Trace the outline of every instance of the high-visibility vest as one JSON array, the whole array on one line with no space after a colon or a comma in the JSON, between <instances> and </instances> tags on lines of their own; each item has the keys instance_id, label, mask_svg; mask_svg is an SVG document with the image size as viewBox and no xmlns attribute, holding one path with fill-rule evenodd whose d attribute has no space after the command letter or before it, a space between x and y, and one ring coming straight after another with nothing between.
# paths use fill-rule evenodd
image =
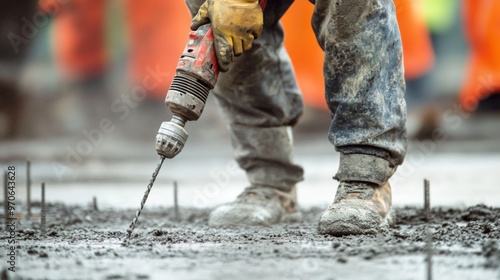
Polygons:
<instances>
[{"instance_id":1,"label":"high-visibility vest","mask_svg":"<svg viewBox=\"0 0 500 280\"><path fill-rule=\"evenodd\" d=\"M128 34L128 41L130 45L129 62L128 68L129 72L129 77L138 85L144 85L144 78L150 77L147 85L149 97L159 100L163 100L174 76L177 63L188 40L189 29L191 18L187 7L184 1L160 0L127 0L126 5L126 18Z\"/></svg>"},{"instance_id":2,"label":"high-visibility vest","mask_svg":"<svg viewBox=\"0 0 500 280\"><path fill-rule=\"evenodd\" d=\"M469 59L463 86L460 95L460 103L463 109L467 111L473 111L477 106L480 100L486 98L488 94L496 93L500 92L500 1L494 0L463 0L463 14L466 37L470 47Z\"/></svg>"},{"instance_id":3,"label":"high-visibility vest","mask_svg":"<svg viewBox=\"0 0 500 280\"><path fill-rule=\"evenodd\" d=\"M73 0L69 1L47 0L40 0L39 5L41 10L54 15L52 44L54 51L54 57L57 63L60 67L64 76L74 79L83 79L102 74L108 63L106 49L104 24L105 18L105 8L106 0Z\"/></svg>"},{"instance_id":4,"label":"high-visibility vest","mask_svg":"<svg viewBox=\"0 0 500 280\"><path fill-rule=\"evenodd\" d=\"M49 0L39 0L41 10L54 14L53 33L53 39L54 57L64 76L75 79L84 79L97 75L101 75L109 67L110 63L123 64L127 69L127 81L133 85L145 85L144 77L150 77L147 82L147 92L150 97L163 100L174 75L177 62L187 41L190 22L190 16L184 1L144 0L139 1L135 0L118 1L102 0L73 0L69 1ZM118 7L124 10L123 14L116 15L117 11L109 11ZM111 61L112 53L123 52L114 58L122 61ZM126 26L112 26L119 17L125 17L117 22ZM111 33L126 33L120 35Z\"/></svg>"}]
</instances>

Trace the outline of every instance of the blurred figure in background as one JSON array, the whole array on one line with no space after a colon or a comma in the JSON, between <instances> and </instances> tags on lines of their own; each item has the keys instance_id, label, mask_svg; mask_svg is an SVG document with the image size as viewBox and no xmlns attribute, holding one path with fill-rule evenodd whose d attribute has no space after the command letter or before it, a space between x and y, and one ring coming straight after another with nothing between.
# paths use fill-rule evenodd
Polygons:
<instances>
[{"instance_id":1,"label":"blurred figure in background","mask_svg":"<svg viewBox=\"0 0 500 280\"><path fill-rule=\"evenodd\" d=\"M185 43L189 29L188 13L183 2L156 0L135 1L77 0L72 1L50 0L39 0L39 8L51 16L50 35L52 56L57 68L59 86L52 95L56 96L52 106L55 117L47 123L58 123L51 128L57 134L78 134L84 128L90 129L98 128L103 118L114 120L123 120L129 116L132 109L136 109L141 101L147 107L161 107L162 111L167 112L163 103L166 92L174 74L177 61ZM131 121L135 134L141 134L139 130L144 127L138 117ZM177 28L184 21L183 28ZM184 13L178 13L181 8Z\"/></svg>"},{"instance_id":2,"label":"blurred figure in background","mask_svg":"<svg viewBox=\"0 0 500 280\"><path fill-rule=\"evenodd\" d=\"M455 0L441 0L437 1L433 0L423 0L421 1L412 1L415 2L421 2L423 6L423 10L425 21L431 36L433 47L436 57L436 62L440 64L440 59L445 52L450 49L450 43L446 41L445 34L450 32L450 30L456 22L457 18L458 9L457 9L459 1Z\"/></svg>"},{"instance_id":3,"label":"blurred figure in background","mask_svg":"<svg viewBox=\"0 0 500 280\"><path fill-rule=\"evenodd\" d=\"M189 22L188 12L183 1L145 0L140 1L132 0L126 1L126 20L128 43L130 46L128 53L128 77L130 77L134 85L143 85L145 77L151 77L151 86L148 86L148 97L162 103L175 73L175 69L178 61L186 42L189 31Z\"/></svg>"},{"instance_id":4,"label":"blurred figure in background","mask_svg":"<svg viewBox=\"0 0 500 280\"><path fill-rule=\"evenodd\" d=\"M62 77L75 82L81 81L90 80L105 74L107 66L107 53L105 41L105 32L104 28L105 18L105 0L74 0L70 1L50 0L40 0L39 4L41 9L47 13L53 15L53 45L55 56L55 61L61 69Z\"/></svg>"},{"instance_id":5,"label":"blurred figure in background","mask_svg":"<svg viewBox=\"0 0 500 280\"><path fill-rule=\"evenodd\" d=\"M74 0L70 1L50 0L39 0L39 8L52 17L51 34L52 34L51 43L54 60L58 70L58 75L61 80L60 92L54 110L56 125L52 128L56 134L76 133L85 127L97 127L99 119L109 110L110 90L107 78L109 63L105 34L106 0Z\"/></svg>"},{"instance_id":6,"label":"blurred figure in background","mask_svg":"<svg viewBox=\"0 0 500 280\"><path fill-rule=\"evenodd\" d=\"M410 119L415 125L409 125L410 129L409 137L418 140L431 139L434 131L439 127L441 115L437 102L437 97L441 92L441 85L438 80L443 77L438 75L444 62L443 58L446 52L450 47L450 43L446 41L446 36L455 20L457 0L449 0L436 1L432 0L415 1L407 0L398 0L401 4L401 11L398 15L398 20L402 34L405 58L405 76L407 83L406 99L408 104Z\"/></svg>"},{"instance_id":7,"label":"blurred figure in background","mask_svg":"<svg viewBox=\"0 0 500 280\"><path fill-rule=\"evenodd\" d=\"M419 97L414 95L426 95L426 90L409 88L414 85L416 87L422 86L418 79L430 71L433 66L434 60L434 53L428 28L425 20L425 16L423 2L420 1L394 0L397 10L397 17L402 39L404 55L405 78L407 82L407 102L412 106L411 101Z\"/></svg>"},{"instance_id":8,"label":"blurred figure in background","mask_svg":"<svg viewBox=\"0 0 500 280\"><path fill-rule=\"evenodd\" d=\"M500 5L500 1L494 0L463 0L463 14L464 26L466 33L466 38L469 44L470 50L469 58L466 76L460 95L460 104L465 111L471 112L476 110L481 111L500 111Z\"/></svg>"},{"instance_id":9,"label":"blurred figure in background","mask_svg":"<svg viewBox=\"0 0 500 280\"><path fill-rule=\"evenodd\" d=\"M12 0L3 1L3 7L0 11L0 25L2 33L0 40L0 139L17 137L24 100L19 90L18 81L23 64L29 51L29 38L26 37L31 35L35 31L26 25L31 21L36 10L36 0L28 0L24 1Z\"/></svg>"}]
</instances>

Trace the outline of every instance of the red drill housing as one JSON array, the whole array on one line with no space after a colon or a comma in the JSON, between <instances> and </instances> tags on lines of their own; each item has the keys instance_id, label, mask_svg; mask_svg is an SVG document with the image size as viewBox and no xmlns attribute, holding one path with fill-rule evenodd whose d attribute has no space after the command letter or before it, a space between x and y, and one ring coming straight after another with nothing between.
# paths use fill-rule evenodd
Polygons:
<instances>
[{"instance_id":1,"label":"red drill housing","mask_svg":"<svg viewBox=\"0 0 500 280\"><path fill-rule=\"evenodd\" d=\"M211 25L207 24L198 28L198 30L190 32L188 42L177 64L176 72L166 98L166 103L174 115L181 117L186 121L190 121L197 120L203 111L204 106L210 90L214 88L219 72L219 68L215 52L214 39Z\"/></svg>"}]
</instances>

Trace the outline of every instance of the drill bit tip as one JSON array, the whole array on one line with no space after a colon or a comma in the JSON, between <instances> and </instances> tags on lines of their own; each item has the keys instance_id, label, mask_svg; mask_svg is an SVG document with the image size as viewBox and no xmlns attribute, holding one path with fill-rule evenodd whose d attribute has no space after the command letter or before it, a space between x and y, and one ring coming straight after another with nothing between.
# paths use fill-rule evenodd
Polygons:
<instances>
[{"instance_id":1,"label":"drill bit tip","mask_svg":"<svg viewBox=\"0 0 500 280\"><path fill-rule=\"evenodd\" d=\"M139 207L136 212L135 216L128 228L126 237L124 241L125 244L129 239L135 227L139 217L143 209L150 192L158 174L165 159L165 156L160 156L160 159L157 165L155 170L152 175L152 177L149 183L142 199Z\"/></svg>"}]
</instances>

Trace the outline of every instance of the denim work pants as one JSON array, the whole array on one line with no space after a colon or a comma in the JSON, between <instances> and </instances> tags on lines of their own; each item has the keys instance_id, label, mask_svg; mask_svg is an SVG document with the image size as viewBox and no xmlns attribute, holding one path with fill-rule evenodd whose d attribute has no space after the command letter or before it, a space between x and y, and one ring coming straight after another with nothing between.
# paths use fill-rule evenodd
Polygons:
<instances>
[{"instance_id":1,"label":"denim work pants","mask_svg":"<svg viewBox=\"0 0 500 280\"><path fill-rule=\"evenodd\" d=\"M333 120L328 133L329 140L341 154L340 167L335 177L338 181L361 181L379 184L385 183L403 161L406 150L406 137L405 130L406 108L404 97L405 86L404 82L401 39L396 19L395 8L392 0L316 0L312 23L318 42L325 53L324 74L326 92L325 97ZM228 72L221 73L213 93L225 116L228 121L236 160L246 172L251 184L274 187L284 191L288 190L303 178L303 169L292 161L292 141L290 129L302 114L303 102L295 78L290 59L283 45L283 29L279 21L294 0L268 0L264 15L264 30L261 36L253 42L253 48L235 59ZM203 0L185 0L192 14L196 14Z\"/></svg>"}]
</instances>

